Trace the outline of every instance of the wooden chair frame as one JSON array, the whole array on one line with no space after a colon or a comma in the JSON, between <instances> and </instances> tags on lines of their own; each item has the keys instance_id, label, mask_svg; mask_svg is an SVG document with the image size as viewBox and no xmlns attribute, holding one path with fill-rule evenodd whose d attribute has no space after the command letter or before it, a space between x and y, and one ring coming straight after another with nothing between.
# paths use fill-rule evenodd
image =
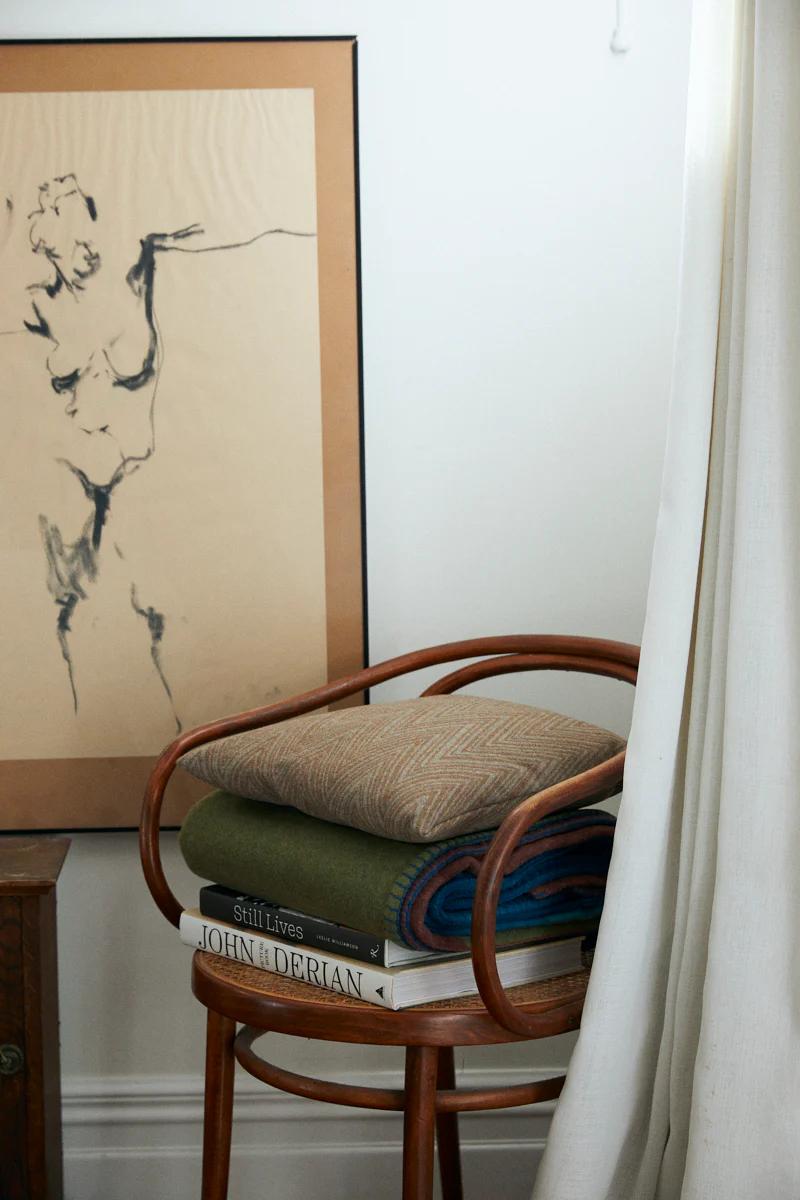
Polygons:
<instances>
[{"instance_id":1,"label":"wooden chair frame","mask_svg":"<svg viewBox=\"0 0 800 1200\"><path fill-rule=\"evenodd\" d=\"M436 1133L444 1200L462 1200L457 1112L522 1105L557 1097L565 1077L500 1088L456 1090L453 1047L539 1038L578 1028L586 979L530 1003L516 1004L506 994L497 972L495 933L497 903L505 868L521 837L534 822L555 811L608 798L621 788L625 750L602 763L525 799L503 820L486 854L478 876L472 916L472 960L483 1008L423 1006L398 1012L362 1005L355 1012L315 998L315 988L301 999L273 994L245 983L235 984L215 970L213 957L196 952L191 983L196 996L208 1009L202 1200L224 1200L227 1195L235 1059L254 1076L282 1090L335 1104L404 1111L403 1200L429 1200L432 1195L434 1137ZM637 646L608 640L548 635L510 635L446 643L400 656L292 698L203 725L180 735L160 756L147 783L140 821L140 852L146 881L155 901L167 920L177 927L182 909L165 878L159 849L160 813L166 787L180 757L191 749L211 741L311 712L407 673L464 659L478 659L445 675L421 694L425 696L449 694L475 681L507 673L532 670L576 671L636 683L639 654ZM252 1043L266 1032L282 1032L326 1040L406 1046L406 1086L401 1090L358 1087L302 1076L267 1063L254 1052Z\"/></svg>"}]
</instances>

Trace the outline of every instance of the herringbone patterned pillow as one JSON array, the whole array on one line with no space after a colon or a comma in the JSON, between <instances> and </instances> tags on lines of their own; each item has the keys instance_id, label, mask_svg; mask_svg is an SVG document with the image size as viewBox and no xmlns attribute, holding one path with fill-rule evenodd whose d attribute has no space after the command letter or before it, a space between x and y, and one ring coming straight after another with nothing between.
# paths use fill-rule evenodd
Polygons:
<instances>
[{"instance_id":1,"label":"herringbone patterned pillow","mask_svg":"<svg viewBox=\"0 0 800 1200\"><path fill-rule=\"evenodd\" d=\"M432 696L305 716L199 746L180 759L181 766L207 783L243 797L290 805L312 816L401 841L433 841L496 826L520 800L607 759L626 744L612 732L541 708L472 696Z\"/></svg>"},{"instance_id":2,"label":"herringbone patterned pillow","mask_svg":"<svg viewBox=\"0 0 800 1200\"><path fill-rule=\"evenodd\" d=\"M521 704L469 696L439 696L354 708L297 718L281 724L221 739L189 751L179 763L199 779L240 796L291 806L315 817L400 841L427 842L495 826L520 800L609 758L623 748L624 741L611 732L559 714Z\"/></svg>"}]
</instances>

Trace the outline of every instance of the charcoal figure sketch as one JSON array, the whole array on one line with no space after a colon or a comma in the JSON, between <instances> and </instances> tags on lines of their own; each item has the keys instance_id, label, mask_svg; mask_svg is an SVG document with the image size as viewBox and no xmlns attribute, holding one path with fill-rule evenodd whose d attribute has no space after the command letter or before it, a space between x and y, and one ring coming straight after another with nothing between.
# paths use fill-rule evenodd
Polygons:
<instances>
[{"instance_id":1,"label":"charcoal figure sketch","mask_svg":"<svg viewBox=\"0 0 800 1200\"><path fill-rule=\"evenodd\" d=\"M69 454L58 460L80 490L85 516L81 529L67 529L58 514L40 514L39 525L45 559L46 584L55 606L54 630L66 670L74 711L79 709L79 683L70 640L75 612L102 583L104 557L111 553L124 560L125 550L105 533L117 490L126 478L141 468L156 451L155 404L164 346L156 314L155 289L158 263L166 255L237 251L267 237L314 237L315 233L278 228L263 229L248 239L210 244L202 225L197 222L168 232L146 232L134 248L115 245L113 237L98 235L98 203L73 172L49 179L40 185L36 206L22 218L17 216L27 197L4 196L7 219L27 220L31 253L47 272L26 287L25 313L20 328L2 332L31 335L47 346L44 364L52 390L60 400L69 428ZM142 621L143 641L171 709L178 732L182 726L161 656L169 618L131 581L128 594L130 609Z\"/></svg>"}]
</instances>

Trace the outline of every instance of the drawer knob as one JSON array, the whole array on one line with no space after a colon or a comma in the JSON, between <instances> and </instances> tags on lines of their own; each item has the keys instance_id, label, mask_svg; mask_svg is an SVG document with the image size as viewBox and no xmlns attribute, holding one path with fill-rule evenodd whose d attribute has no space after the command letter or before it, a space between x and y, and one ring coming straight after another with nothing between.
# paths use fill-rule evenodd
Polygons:
<instances>
[{"instance_id":1,"label":"drawer knob","mask_svg":"<svg viewBox=\"0 0 800 1200\"><path fill-rule=\"evenodd\" d=\"M12 1076L17 1074L24 1068L24 1055L22 1049L18 1046L14 1044L2 1044L0 1047L0 1075L7 1076Z\"/></svg>"}]
</instances>

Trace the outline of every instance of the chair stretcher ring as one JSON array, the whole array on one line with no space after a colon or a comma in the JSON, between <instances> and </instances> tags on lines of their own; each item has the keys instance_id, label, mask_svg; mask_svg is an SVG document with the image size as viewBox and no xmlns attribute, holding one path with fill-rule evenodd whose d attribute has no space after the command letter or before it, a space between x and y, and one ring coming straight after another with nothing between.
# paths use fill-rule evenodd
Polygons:
<instances>
[{"instance_id":1,"label":"chair stretcher ring","mask_svg":"<svg viewBox=\"0 0 800 1200\"><path fill-rule=\"evenodd\" d=\"M234 1053L241 1066L256 1078L282 1091L333 1104L391 1111L403 1111L405 1107L404 1089L390 1089L338 1083L289 1071L268 1062L254 1052L252 1043L267 1032L245 1025L234 1040ZM515 1107L555 1099L561 1092L565 1079L564 1075L529 1083L495 1088L447 1089L436 1091L436 1113L471 1111Z\"/></svg>"}]
</instances>

